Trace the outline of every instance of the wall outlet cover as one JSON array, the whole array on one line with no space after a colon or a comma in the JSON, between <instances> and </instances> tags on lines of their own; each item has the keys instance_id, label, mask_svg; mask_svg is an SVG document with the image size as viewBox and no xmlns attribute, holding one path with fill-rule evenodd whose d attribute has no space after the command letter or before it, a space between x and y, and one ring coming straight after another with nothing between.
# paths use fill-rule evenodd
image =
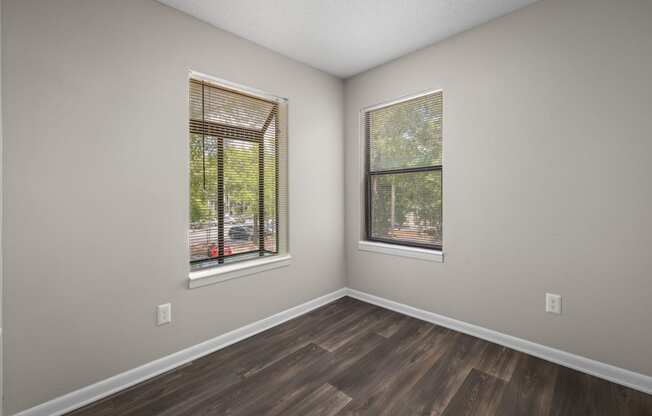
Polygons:
<instances>
[{"instance_id":1,"label":"wall outlet cover","mask_svg":"<svg viewBox=\"0 0 652 416\"><path fill-rule=\"evenodd\" d=\"M172 319L171 314L171 306L170 302L165 304L159 305L157 308L157 324L158 326L166 324L171 323Z\"/></svg>"},{"instance_id":2,"label":"wall outlet cover","mask_svg":"<svg viewBox=\"0 0 652 416\"><path fill-rule=\"evenodd\" d=\"M562 302L561 296L557 294L546 293L546 301L545 308L546 312L556 314L561 314Z\"/></svg>"}]
</instances>

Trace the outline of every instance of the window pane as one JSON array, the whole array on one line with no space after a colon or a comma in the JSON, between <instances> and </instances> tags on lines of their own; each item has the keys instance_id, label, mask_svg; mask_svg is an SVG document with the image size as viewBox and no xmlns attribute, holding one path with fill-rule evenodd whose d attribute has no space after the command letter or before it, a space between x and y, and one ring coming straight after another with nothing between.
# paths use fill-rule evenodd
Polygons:
<instances>
[{"instance_id":1,"label":"window pane","mask_svg":"<svg viewBox=\"0 0 652 416\"><path fill-rule=\"evenodd\" d=\"M285 114L286 106L284 102L281 123L280 119L279 103L201 81L190 80L190 220L189 241L191 266L193 270L285 252L287 233L279 233L279 218L284 225L287 194L286 175L281 180L279 172L285 172L286 155L285 136L287 119Z\"/></svg>"},{"instance_id":2,"label":"window pane","mask_svg":"<svg viewBox=\"0 0 652 416\"><path fill-rule=\"evenodd\" d=\"M431 246L442 246L442 215L441 204L442 180L441 171L428 171L426 172L372 175L370 182L370 194L371 210L370 214L371 237L375 239L396 241Z\"/></svg>"},{"instance_id":3,"label":"window pane","mask_svg":"<svg viewBox=\"0 0 652 416\"><path fill-rule=\"evenodd\" d=\"M241 140L234 140L226 139L224 143L224 216L225 256L259 250L259 222L259 144Z\"/></svg>"},{"instance_id":4,"label":"window pane","mask_svg":"<svg viewBox=\"0 0 652 416\"><path fill-rule=\"evenodd\" d=\"M441 165L442 153L442 93L436 93L368 112L366 118L369 146L369 162L371 171L378 171L407 168L434 166Z\"/></svg>"},{"instance_id":5,"label":"window pane","mask_svg":"<svg viewBox=\"0 0 652 416\"><path fill-rule=\"evenodd\" d=\"M217 166L218 144L217 138L210 136L203 137L198 134L190 134L190 221L189 240L191 261L195 261L217 257L218 234L217 221Z\"/></svg>"}]
</instances>

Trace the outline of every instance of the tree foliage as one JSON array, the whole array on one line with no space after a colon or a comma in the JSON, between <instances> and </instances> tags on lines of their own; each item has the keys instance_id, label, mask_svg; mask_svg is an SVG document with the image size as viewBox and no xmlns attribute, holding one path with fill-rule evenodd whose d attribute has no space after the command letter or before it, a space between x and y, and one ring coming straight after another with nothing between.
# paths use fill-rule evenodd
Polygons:
<instances>
[{"instance_id":1,"label":"tree foliage","mask_svg":"<svg viewBox=\"0 0 652 416\"><path fill-rule=\"evenodd\" d=\"M390 171L409 168L423 168L441 165L442 146L440 109L424 106L396 105L368 115L369 136L371 140L369 152L369 163L371 171ZM415 230L419 234L427 234L435 242L441 242L441 219L442 185L441 169L428 171L407 173L389 173L372 175L370 181L371 204L372 208L371 227L373 235L377 237L392 237L395 229L404 228ZM415 235L415 238L423 239L428 237Z\"/></svg>"},{"instance_id":2,"label":"tree foliage","mask_svg":"<svg viewBox=\"0 0 652 416\"><path fill-rule=\"evenodd\" d=\"M260 159L259 148L260 144L241 140L225 139L223 146L223 172L225 213L233 216L243 222L247 219L253 219L256 224L259 216L259 195L260 183L259 167ZM203 137L197 134L192 134L190 140L190 223L206 223L217 220L218 178L218 140L214 137ZM263 159L264 205L266 218L274 218L276 210L276 151L274 143L267 140L264 147L265 151Z\"/></svg>"}]
</instances>

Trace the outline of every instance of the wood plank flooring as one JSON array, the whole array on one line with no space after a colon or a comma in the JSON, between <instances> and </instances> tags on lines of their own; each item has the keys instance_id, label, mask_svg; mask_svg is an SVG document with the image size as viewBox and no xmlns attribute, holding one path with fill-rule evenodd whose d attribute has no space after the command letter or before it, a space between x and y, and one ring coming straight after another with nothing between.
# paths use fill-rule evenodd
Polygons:
<instances>
[{"instance_id":1,"label":"wood plank flooring","mask_svg":"<svg viewBox=\"0 0 652 416\"><path fill-rule=\"evenodd\" d=\"M71 413L68 416L134 416L257 415L311 416L390 415L394 416L433 415L453 416L464 415L551 415L619 415L652 416L652 396L648 395L460 333L346 297L165 374Z\"/></svg>"}]
</instances>

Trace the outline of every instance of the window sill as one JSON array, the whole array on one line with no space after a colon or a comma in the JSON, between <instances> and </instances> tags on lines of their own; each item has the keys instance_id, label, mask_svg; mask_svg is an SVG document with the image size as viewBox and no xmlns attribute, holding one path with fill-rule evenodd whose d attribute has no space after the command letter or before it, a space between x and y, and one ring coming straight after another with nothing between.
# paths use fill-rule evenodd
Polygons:
<instances>
[{"instance_id":1,"label":"window sill","mask_svg":"<svg viewBox=\"0 0 652 416\"><path fill-rule=\"evenodd\" d=\"M433 250L404 246L389 244L367 241L359 241L358 245L358 249L362 251L366 251L390 255L406 257L435 262L443 263L444 259L444 256L442 251Z\"/></svg>"},{"instance_id":2,"label":"window sill","mask_svg":"<svg viewBox=\"0 0 652 416\"><path fill-rule=\"evenodd\" d=\"M230 265L226 265L198 271L190 272L188 279L188 285L190 289L218 283L225 281L250 275L260 273L265 271L282 267L289 266L291 262L290 254L281 256L265 258L263 259L246 261Z\"/></svg>"}]
</instances>

